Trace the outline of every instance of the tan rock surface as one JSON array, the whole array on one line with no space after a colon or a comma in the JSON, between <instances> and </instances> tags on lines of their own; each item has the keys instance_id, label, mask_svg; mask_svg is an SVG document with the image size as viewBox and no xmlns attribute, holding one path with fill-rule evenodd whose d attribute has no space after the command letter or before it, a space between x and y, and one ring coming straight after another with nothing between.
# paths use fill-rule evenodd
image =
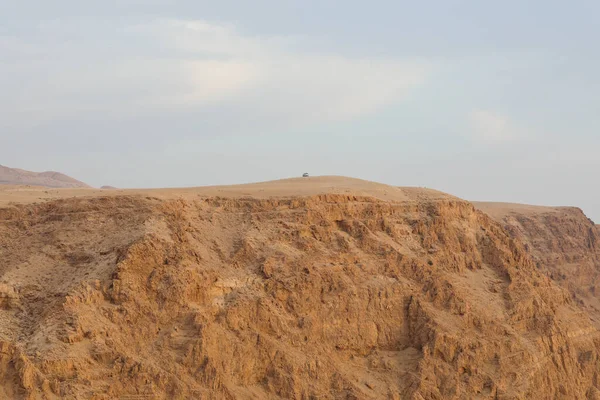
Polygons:
<instances>
[{"instance_id":1,"label":"tan rock surface","mask_svg":"<svg viewBox=\"0 0 600 400\"><path fill-rule=\"evenodd\" d=\"M487 213L503 225L511 235L523 242L540 270L559 284L569 290L574 300L600 323L600 229L580 209L572 207L545 207L495 203L475 203L476 207Z\"/></svg>"},{"instance_id":2,"label":"tan rock surface","mask_svg":"<svg viewBox=\"0 0 600 400\"><path fill-rule=\"evenodd\" d=\"M425 189L408 189L337 177L324 177L227 187L127 191L61 190L38 192L1 191L0 221L0 397L35 399L189 399L488 399L549 399L598 398L599 339L597 327L568 290L554 283L536 263L523 242L465 200Z\"/></svg>"}]
</instances>

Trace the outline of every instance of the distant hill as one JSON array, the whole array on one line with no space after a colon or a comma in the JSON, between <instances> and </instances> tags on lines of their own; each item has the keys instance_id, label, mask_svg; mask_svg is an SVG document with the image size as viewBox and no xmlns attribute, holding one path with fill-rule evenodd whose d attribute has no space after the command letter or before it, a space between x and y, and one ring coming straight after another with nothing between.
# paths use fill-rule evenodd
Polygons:
<instances>
[{"instance_id":1,"label":"distant hill","mask_svg":"<svg viewBox=\"0 0 600 400\"><path fill-rule=\"evenodd\" d=\"M0 185L26 185L41 186L55 188L89 188L90 186L80 181L58 172L49 171L38 173L15 168L11 168L0 165Z\"/></svg>"}]
</instances>

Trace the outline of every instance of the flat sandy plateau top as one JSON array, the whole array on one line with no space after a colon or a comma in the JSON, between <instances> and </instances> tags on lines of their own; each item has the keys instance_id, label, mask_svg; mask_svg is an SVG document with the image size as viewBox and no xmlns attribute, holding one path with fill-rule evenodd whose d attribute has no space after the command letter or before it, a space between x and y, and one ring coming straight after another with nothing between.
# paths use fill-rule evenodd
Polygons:
<instances>
[{"instance_id":1,"label":"flat sandy plateau top","mask_svg":"<svg viewBox=\"0 0 600 400\"><path fill-rule=\"evenodd\" d=\"M32 203L64 198L133 195L150 196L163 199L172 199L177 198L192 199L200 197L227 197L280 198L303 197L324 194L342 194L373 197L380 200L397 202L435 200L444 199L457 199L452 196L432 189L403 187L398 187L352 178L333 176L323 176L321 177L295 178L257 183L223 186L213 186L181 188L147 189L119 189L107 190L88 188L76 188L56 189L33 186L0 186L0 207L6 206L12 203Z\"/></svg>"},{"instance_id":2,"label":"flat sandy plateau top","mask_svg":"<svg viewBox=\"0 0 600 400\"><path fill-rule=\"evenodd\" d=\"M472 202L476 208L497 220L501 220L505 217L511 214L517 214L525 216L531 216L535 215L559 212L572 208L572 207L539 206L514 203L490 202Z\"/></svg>"}]
</instances>

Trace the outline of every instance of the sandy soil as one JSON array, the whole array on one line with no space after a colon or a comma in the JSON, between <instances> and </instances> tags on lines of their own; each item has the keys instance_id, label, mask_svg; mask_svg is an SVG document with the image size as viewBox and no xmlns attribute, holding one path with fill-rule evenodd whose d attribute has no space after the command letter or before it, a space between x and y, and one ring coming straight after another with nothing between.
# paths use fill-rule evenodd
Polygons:
<instances>
[{"instance_id":1,"label":"sandy soil","mask_svg":"<svg viewBox=\"0 0 600 400\"><path fill-rule=\"evenodd\" d=\"M216 196L233 198L244 197L250 197L264 199L273 197L284 198L309 196L323 194L344 194L356 196L368 196L383 200L398 202L431 199L453 198L453 196L431 189L405 187L401 188L358 179L334 176L325 176L321 177L295 178L258 183L222 186L213 186L186 188L143 189L114 189L108 190L88 188L64 188L56 189L33 186L0 185L0 206L16 203L28 204L57 199L83 197L132 195L141 196L148 196L163 199L193 199Z\"/></svg>"},{"instance_id":2,"label":"sandy soil","mask_svg":"<svg viewBox=\"0 0 600 400\"><path fill-rule=\"evenodd\" d=\"M526 215L536 215L546 213L560 212L572 207L543 206L531 205L514 203L496 202L471 202L480 210L497 219L501 219L511 214Z\"/></svg>"}]
</instances>

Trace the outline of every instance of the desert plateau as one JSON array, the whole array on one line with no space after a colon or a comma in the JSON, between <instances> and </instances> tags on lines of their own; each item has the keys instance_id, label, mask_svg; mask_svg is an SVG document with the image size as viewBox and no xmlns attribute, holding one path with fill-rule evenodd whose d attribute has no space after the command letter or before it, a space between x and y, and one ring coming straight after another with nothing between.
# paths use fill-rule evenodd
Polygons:
<instances>
[{"instance_id":1,"label":"desert plateau","mask_svg":"<svg viewBox=\"0 0 600 400\"><path fill-rule=\"evenodd\" d=\"M173 189L101 190L89 188L51 188L11 185L0 186L0 399L410 399L600 399L600 236L598 228L579 209L471 202L431 189L397 187L345 177L309 177L243 185Z\"/></svg>"},{"instance_id":2,"label":"desert plateau","mask_svg":"<svg viewBox=\"0 0 600 400\"><path fill-rule=\"evenodd\" d=\"M0 400L600 400L600 134L600 22L600 1L498 1L146 0L0 0Z\"/></svg>"}]
</instances>

